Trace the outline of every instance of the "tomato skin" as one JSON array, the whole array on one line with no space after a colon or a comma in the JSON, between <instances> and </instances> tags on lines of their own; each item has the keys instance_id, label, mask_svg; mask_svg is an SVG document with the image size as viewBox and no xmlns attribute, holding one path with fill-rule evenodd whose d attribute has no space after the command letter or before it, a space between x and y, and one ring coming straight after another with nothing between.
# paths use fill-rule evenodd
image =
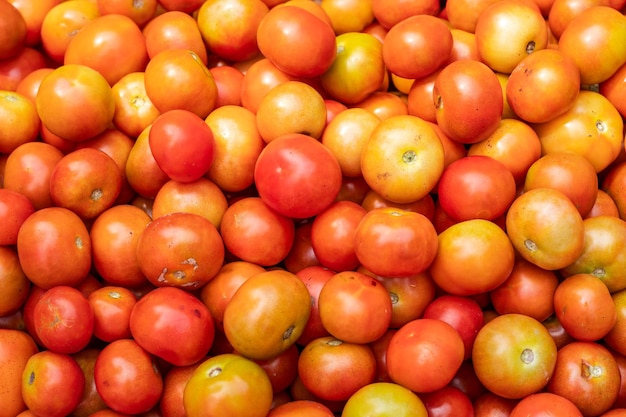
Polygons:
<instances>
[{"instance_id":1,"label":"tomato skin","mask_svg":"<svg viewBox=\"0 0 626 417\"><path fill-rule=\"evenodd\" d=\"M188 110L174 109L163 113L155 119L149 133L149 140L150 148L159 167L173 180L183 182L192 182L204 176L210 168L214 160L215 142L211 128L200 117Z\"/></svg>"},{"instance_id":2,"label":"tomato skin","mask_svg":"<svg viewBox=\"0 0 626 417\"><path fill-rule=\"evenodd\" d=\"M496 130L502 117L504 103L502 88L495 73L486 65L479 61L467 60L459 60L448 65L438 73L433 89L433 98L436 109L436 117L437 123L444 133L452 139L467 144L477 143L486 138ZM469 113L467 109L475 110Z\"/></svg>"},{"instance_id":3,"label":"tomato skin","mask_svg":"<svg viewBox=\"0 0 626 417\"><path fill-rule=\"evenodd\" d=\"M141 347L158 357L176 366L187 366L195 363L207 355L213 343L215 331L213 319L207 307L195 296L181 289L174 287L161 287L151 291L138 300L131 311L129 322L131 335ZM184 340L186 343L172 344L172 340Z\"/></svg>"},{"instance_id":4,"label":"tomato skin","mask_svg":"<svg viewBox=\"0 0 626 417\"><path fill-rule=\"evenodd\" d=\"M46 348L52 351L66 354L75 353L85 348L90 341L93 334L94 322L94 316L93 311L86 297L75 288L67 286L55 286L45 292L34 308L34 316L37 335Z\"/></svg>"},{"instance_id":5,"label":"tomato skin","mask_svg":"<svg viewBox=\"0 0 626 417\"><path fill-rule=\"evenodd\" d=\"M387 367L391 380L417 393L433 392L449 384L462 364L465 353L463 340L458 332L446 322L436 319L420 318L403 325L392 337L387 348Z\"/></svg>"},{"instance_id":6,"label":"tomato skin","mask_svg":"<svg viewBox=\"0 0 626 417\"><path fill-rule=\"evenodd\" d=\"M510 413L510 417L540 417L550 415L557 415L560 417L582 417L583 415L573 402L563 397L549 392L543 392L530 395L521 400L518 404L514 406Z\"/></svg>"},{"instance_id":7,"label":"tomato skin","mask_svg":"<svg viewBox=\"0 0 626 417\"><path fill-rule=\"evenodd\" d=\"M368 385L362 388L351 396L346 403L342 413L342 417L356 417L367 415L378 417L388 416L403 417L426 417L429 415L423 401L413 392L397 384L386 382L377 382Z\"/></svg>"},{"instance_id":8,"label":"tomato skin","mask_svg":"<svg viewBox=\"0 0 626 417\"><path fill-rule=\"evenodd\" d=\"M281 136L271 141L261 152L255 165L254 176L256 186L260 197L272 208L282 215L298 219L308 218L317 215L334 202L341 188L342 178L341 168L337 160L330 150L318 141L310 136L296 133Z\"/></svg>"},{"instance_id":9,"label":"tomato skin","mask_svg":"<svg viewBox=\"0 0 626 417\"><path fill-rule=\"evenodd\" d=\"M26 332L20 330L0 329L0 366L4 370L0 379L0 400L2 401L3 407L0 413L1 417L11 417L16 415L26 409L22 394L22 389L21 384L23 372L30 357L38 352L38 348L32 337Z\"/></svg>"},{"instance_id":10,"label":"tomato skin","mask_svg":"<svg viewBox=\"0 0 626 417\"><path fill-rule=\"evenodd\" d=\"M265 417L270 410L272 399L272 388L270 380L263 368L251 360L237 354L220 354L212 357L199 364L191 376L184 390L183 399L185 410L189 417L197 417L209 415L219 415L225 417Z\"/></svg>"}]
</instances>

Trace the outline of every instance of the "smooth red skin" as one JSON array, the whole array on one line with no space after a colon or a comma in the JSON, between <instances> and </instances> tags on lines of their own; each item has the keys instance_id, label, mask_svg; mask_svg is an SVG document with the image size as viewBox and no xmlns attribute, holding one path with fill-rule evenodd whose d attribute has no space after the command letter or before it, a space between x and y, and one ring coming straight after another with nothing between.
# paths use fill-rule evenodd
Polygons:
<instances>
[{"instance_id":1,"label":"smooth red skin","mask_svg":"<svg viewBox=\"0 0 626 417\"><path fill-rule=\"evenodd\" d=\"M449 324L457 330L462 337L465 348L465 354L464 359L469 359L471 356L472 349L475 338L483 324L484 320L482 309L476 301L470 298L460 296L448 295L443 295L434 299L426 308L421 317L441 320Z\"/></svg>"},{"instance_id":2,"label":"smooth red skin","mask_svg":"<svg viewBox=\"0 0 626 417\"><path fill-rule=\"evenodd\" d=\"M435 80L433 91L433 98L436 109L436 119L439 126L446 135L452 139L466 144L477 143L484 139L495 131L501 119L504 104L502 88L494 72L487 66L479 61L461 60L447 65L439 74ZM439 106L440 97L444 105Z\"/></svg>"},{"instance_id":3,"label":"smooth red skin","mask_svg":"<svg viewBox=\"0 0 626 417\"><path fill-rule=\"evenodd\" d=\"M329 332L325 329L322 323L319 312L319 302L318 304L319 295L324 285L336 272L324 267L317 265L304 268L294 274L303 281L311 297L311 310L309 318L301 335L297 341L297 344L304 346L311 341L320 337L329 336Z\"/></svg>"},{"instance_id":4,"label":"smooth red skin","mask_svg":"<svg viewBox=\"0 0 626 417\"><path fill-rule=\"evenodd\" d=\"M275 394L286 390L297 377L297 366L299 355L299 348L294 344L277 356L266 360L257 360L256 363L260 365L267 373L271 383L272 389Z\"/></svg>"},{"instance_id":5,"label":"smooth red skin","mask_svg":"<svg viewBox=\"0 0 626 417\"><path fill-rule=\"evenodd\" d=\"M489 220L493 220L504 214L516 196L516 184L512 173L500 162L490 157L481 155L464 157L452 163L444 170L438 184L438 197L442 208L449 216L458 221L469 220L475 218L481 218Z\"/></svg>"},{"instance_id":6,"label":"smooth red skin","mask_svg":"<svg viewBox=\"0 0 626 417\"><path fill-rule=\"evenodd\" d=\"M428 412L428 417L474 417L474 412L473 405L469 398L463 392L456 388L451 386L447 386L439 390L433 392L419 395Z\"/></svg>"},{"instance_id":7,"label":"smooth red skin","mask_svg":"<svg viewBox=\"0 0 626 417\"><path fill-rule=\"evenodd\" d=\"M31 201L25 196L15 191L2 188L0 190L0 218L3 222L2 227L3 233L0 234L0 245L13 245L17 243L17 237L19 229L24 220L34 212L35 208Z\"/></svg>"},{"instance_id":8,"label":"smooth red skin","mask_svg":"<svg viewBox=\"0 0 626 417\"><path fill-rule=\"evenodd\" d=\"M188 110L176 109L161 114L152 124L149 134L149 144L154 158L158 165L171 179L182 182L191 182L200 178L205 175L212 165L215 155L215 141L212 130L200 117Z\"/></svg>"},{"instance_id":9,"label":"smooth red skin","mask_svg":"<svg viewBox=\"0 0 626 417\"><path fill-rule=\"evenodd\" d=\"M93 334L94 320L93 311L86 297L77 289L67 286L56 286L46 291L38 301L34 307L33 315L38 337L46 348L54 352L68 354L75 353L85 348L90 341Z\"/></svg>"},{"instance_id":10,"label":"smooth red skin","mask_svg":"<svg viewBox=\"0 0 626 417\"><path fill-rule=\"evenodd\" d=\"M515 406L511 412L509 417L547 417L551 416L566 417L582 417L582 414L571 401L557 395L543 392L543 393L534 394L524 398Z\"/></svg>"},{"instance_id":11,"label":"smooth red skin","mask_svg":"<svg viewBox=\"0 0 626 417\"><path fill-rule=\"evenodd\" d=\"M256 162L254 173L255 182L259 195L268 205L279 213L295 219L305 219L319 214L333 202L341 189L342 181L342 174L340 166L336 158L327 148L314 138L303 134L287 134L273 140L263 149Z\"/></svg>"},{"instance_id":12,"label":"smooth red skin","mask_svg":"<svg viewBox=\"0 0 626 417\"><path fill-rule=\"evenodd\" d=\"M107 286L95 290L87 297L94 313L94 336L106 342L110 342L118 339L131 337L129 325L129 319L132 309L136 303L137 299L133 292L124 287L119 287ZM115 298L110 294L114 291L118 293L119 297Z\"/></svg>"},{"instance_id":13,"label":"smooth red skin","mask_svg":"<svg viewBox=\"0 0 626 417\"><path fill-rule=\"evenodd\" d=\"M215 334L214 321L208 309L198 298L184 290L174 287L162 287L150 291L139 300L132 309L130 317L130 328L132 336L141 347L153 354L176 366L186 366L197 362L208 354L213 342Z\"/></svg>"}]
</instances>

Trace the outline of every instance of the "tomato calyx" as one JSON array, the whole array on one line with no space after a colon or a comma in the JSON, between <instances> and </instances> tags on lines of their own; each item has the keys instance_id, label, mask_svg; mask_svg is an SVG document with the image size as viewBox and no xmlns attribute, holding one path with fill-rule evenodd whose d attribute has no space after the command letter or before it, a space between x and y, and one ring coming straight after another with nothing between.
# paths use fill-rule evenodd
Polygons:
<instances>
[{"instance_id":1,"label":"tomato calyx","mask_svg":"<svg viewBox=\"0 0 626 417\"><path fill-rule=\"evenodd\" d=\"M522 352L520 356L521 361L525 364L530 364L534 361L535 357L533 350L528 348L525 348Z\"/></svg>"},{"instance_id":2,"label":"tomato calyx","mask_svg":"<svg viewBox=\"0 0 626 417\"><path fill-rule=\"evenodd\" d=\"M589 379L602 377L603 373L602 367L598 366L595 366L583 359L581 362L581 377L588 380Z\"/></svg>"}]
</instances>

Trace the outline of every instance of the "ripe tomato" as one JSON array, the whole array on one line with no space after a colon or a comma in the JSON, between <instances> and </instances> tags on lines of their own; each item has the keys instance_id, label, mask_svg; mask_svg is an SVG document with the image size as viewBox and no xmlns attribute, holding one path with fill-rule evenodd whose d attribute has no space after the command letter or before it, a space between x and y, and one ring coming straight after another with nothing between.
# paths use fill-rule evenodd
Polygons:
<instances>
[{"instance_id":1,"label":"ripe tomato","mask_svg":"<svg viewBox=\"0 0 626 417\"><path fill-rule=\"evenodd\" d=\"M565 397L576 405L583 415L599 415L610 409L617 398L620 387L620 372L615 359L609 350L600 344L593 342L574 341L561 348L558 353L555 370L550 381L547 386L547 391Z\"/></svg>"},{"instance_id":2,"label":"ripe tomato","mask_svg":"<svg viewBox=\"0 0 626 417\"><path fill-rule=\"evenodd\" d=\"M556 317L569 335L580 341L596 341L604 337L613 327L617 318L616 306L606 285L600 280L592 275L583 273L570 276L559 284L554 294L554 306Z\"/></svg>"},{"instance_id":3,"label":"ripe tomato","mask_svg":"<svg viewBox=\"0 0 626 417\"><path fill-rule=\"evenodd\" d=\"M451 386L447 386L439 390L430 393L422 394L421 398L428 412L428 417L449 417L453 416L464 417L462 416L470 417L474 416L473 404L467 395L457 388Z\"/></svg>"},{"instance_id":4,"label":"ripe tomato","mask_svg":"<svg viewBox=\"0 0 626 417\"><path fill-rule=\"evenodd\" d=\"M260 52L257 43L257 31L261 21L269 11L267 5L260 0L211 0L204 1L198 10L196 19L200 32L208 50L222 58L231 61L244 61L255 57Z\"/></svg>"},{"instance_id":5,"label":"ripe tomato","mask_svg":"<svg viewBox=\"0 0 626 417\"><path fill-rule=\"evenodd\" d=\"M307 135L296 133L282 136L271 141L261 152L256 162L254 173L255 184L259 195L268 206L285 216L300 219L312 217L320 213L335 201L341 187L342 179L341 169L335 156L322 144L317 140Z\"/></svg>"},{"instance_id":6,"label":"ripe tomato","mask_svg":"<svg viewBox=\"0 0 626 417\"><path fill-rule=\"evenodd\" d=\"M139 135L130 151L126 165L126 177L132 189L140 196L153 199L164 184L170 180L169 176L160 168L155 159L150 148L149 141L149 133L152 125L148 125Z\"/></svg>"},{"instance_id":7,"label":"ripe tomato","mask_svg":"<svg viewBox=\"0 0 626 417\"><path fill-rule=\"evenodd\" d=\"M113 124L121 131L130 137L135 138L140 135L142 131L156 119L160 113L156 107L151 101L147 94L145 86L145 72L133 72L124 76L116 83L111 87L115 105L115 111L113 119Z\"/></svg>"},{"instance_id":8,"label":"ripe tomato","mask_svg":"<svg viewBox=\"0 0 626 417\"><path fill-rule=\"evenodd\" d=\"M336 274L331 270L318 265L303 268L295 273L297 277L303 281L310 295L311 301L311 309L309 317L302 333L296 342L299 346L304 346L313 340L321 337L330 336L330 334L323 324L321 320L319 309L319 295L326 282Z\"/></svg>"},{"instance_id":9,"label":"ripe tomato","mask_svg":"<svg viewBox=\"0 0 626 417\"><path fill-rule=\"evenodd\" d=\"M504 164L488 156L475 155L461 158L453 162L445 168L438 182L437 192L442 209L454 220L461 221L479 218L489 220L494 220L504 214L516 197L516 186L514 176Z\"/></svg>"},{"instance_id":10,"label":"ripe tomato","mask_svg":"<svg viewBox=\"0 0 626 417\"><path fill-rule=\"evenodd\" d=\"M120 413L129 414L137 414L146 412L157 404L163 390L163 378L155 362L154 357L142 348L138 343L131 339L119 339L108 344L101 350L96 360L94 370L94 379L98 393L109 408Z\"/></svg>"},{"instance_id":11,"label":"ripe tomato","mask_svg":"<svg viewBox=\"0 0 626 417\"><path fill-rule=\"evenodd\" d=\"M150 58L167 49L184 49L192 51L197 54L201 61L206 65L208 61L207 50L197 20L188 14L177 10L171 10L158 15L153 16L147 23L142 31L145 39L147 53Z\"/></svg>"},{"instance_id":12,"label":"ripe tomato","mask_svg":"<svg viewBox=\"0 0 626 417\"><path fill-rule=\"evenodd\" d=\"M472 360L476 374L483 385L490 391L505 398L520 399L543 389L548 383L553 373L557 359L557 348L550 334L540 322L528 316L517 314L505 314L496 317L484 325L479 331L474 344L472 354Z\"/></svg>"},{"instance_id":13,"label":"ripe tomato","mask_svg":"<svg viewBox=\"0 0 626 417\"><path fill-rule=\"evenodd\" d=\"M420 318L403 325L392 337L387 348L387 370L392 381L405 387L417 393L433 392L449 384L460 367L464 357L464 344L460 335L452 326L445 322L437 319Z\"/></svg>"},{"instance_id":14,"label":"ripe tomato","mask_svg":"<svg viewBox=\"0 0 626 417\"><path fill-rule=\"evenodd\" d=\"M130 331L134 340L145 350L166 361L176 366L186 366L196 363L206 356L210 349L214 338L214 322L207 307L195 296L179 288L173 287L162 287L151 291L139 299L132 309L129 319ZM172 340L185 340L184 344L173 344Z\"/></svg>"},{"instance_id":15,"label":"ripe tomato","mask_svg":"<svg viewBox=\"0 0 626 417\"><path fill-rule=\"evenodd\" d=\"M224 245L221 237L215 226L204 217L193 213L177 212L154 219L141 234L137 243L136 252L139 267L149 281L156 286L172 286L190 290L200 288L216 275L221 267L224 259Z\"/></svg>"},{"instance_id":16,"label":"ripe tomato","mask_svg":"<svg viewBox=\"0 0 626 417\"><path fill-rule=\"evenodd\" d=\"M88 276L92 264L91 241L86 225L76 214L67 209L59 207L50 207L38 210L26 219L18 232L17 247L20 262L25 274L34 284L46 289L61 285L75 286Z\"/></svg>"},{"instance_id":17,"label":"ripe tomato","mask_svg":"<svg viewBox=\"0 0 626 417\"><path fill-rule=\"evenodd\" d=\"M273 396L271 383L267 374L260 365L242 356L234 354L222 354L211 357L200 364L194 371L185 387L183 397L185 411L189 417L197 417L204 416L208 413L228 417L266 417L270 410Z\"/></svg>"},{"instance_id":18,"label":"ripe tomato","mask_svg":"<svg viewBox=\"0 0 626 417\"><path fill-rule=\"evenodd\" d=\"M294 76L301 77L313 78L322 74L331 66L337 54L335 40L335 34L332 26L301 7L285 6L271 9L258 24L257 34L257 42L260 52L281 70Z\"/></svg>"},{"instance_id":19,"label":"ripe tomato","mask_svg":"<svg viewBox=\"0 0 626 417\"><path fill-rule=\"evenodd\" d=\"M382 336L389 327L392 311L391 299L389 293L381 283L373 277L354 271L343 271L336 274L325 282L319 294L318 301L319 314L323 326L330 334L339 339L346 342L363 344L372 342Z\"/></svg>"},{"instance_id":20,"label":"ripe tomato","mask_svg":"<svg viewBox=\"0 0 626 417\"><path fill-rule=\"evenodd\" d=\"M26 39L28 34L28 30L25 19L19 10L12 4L8 1L0 3L0 9L2 17L2 30L0 33L0 38L2 41L0 49L0 59L2 60L10 58L18 54L25 45Z\"/></svg>"},{"instance_id":21,"label":"ripe tomato","mask_svg":"<svg viewBox=\"0 0 626 417\"><path fill-rule=\"evenodd\" d=\"M456 223L438 234L438 251L430 266L429 271L435 283L443 290L451 294L464 296L485 293L498 287L507 279L513 268L515 256L515 251L508 237L501 227L491 221L480 219L474 219Z\"/></svg>"},{"instance_id":22,"label":"ripe tomato","mask_svg":"<svg viewBox=\"0 0 626 417\"><path fill-rule=\"evenodd\" d=\"M311 301L309 293L303 282L294 274L284 270L276 269L257 274L246 280L233 295L224 312L223 322L225 335L235 350L248 358L257 359L268 359L277 355L289 348L299 337L303 331L310 314L311 306Z\"/></svg>"},{"instance_id":23,"label":"ripe tomato","mask_svg":"<svg viewBox=\"0 0 626 417\"><path fill-rule=\"evenodd\" d=\"M584 226L582 218L577 208L567 196L560 191L552 188L538 188L523 193L512 204L506 216L506 232L512 244L521 256L532 263L544 269L555 270L567 267L581 255L584 247Z\"/></svg>"},{"instance_id":24,"label":"ripe tomato","mask_svg":"<svg viewBox=\"0 0 626 417\"><path fill-rule=\"evenodd\" d=\"M60 66L42 80L37 94L36 101L37 110L43 124L53 133L64 139L77 142L89 139L103 132L112 122L115 109L115 105L111 87L106 78L97 71L87 66L78 64L69 64ZM87 115L83 112L86 107L92 110ZM72 101L66 98L72 96Z\"/></svg>"},{"instance_id":25,"label":"ripe tomato","mask_svg":"<svg viewBox=\"0 0 626 417\"><path fill-rule=\"evenodd\" d=\"M426 14L422 14L408 17L390 28L384 39L382 50L385 66L393 73L401 77L412 79L421 78L433 73L448 61L452 50L453 38L449 26L440 18Z\"/></svg>"},{"instance_id":26,"label":"ripe tomato","mask_svg":"<svg viewBox=\"0 0 626 417\"><path fill-rule=\"evenodd\" d=\"M220 228L220 233L228 252L238 259L267 267L276 265L286 257L293 245L295 234L295 225L291 218L281 215L271 208L259 197L246 197L232 203L225 211ZM257 244L261 241L266 243L261 247Z\"/></svg>"},{"instance_id":27,"label":"ripe tomato","mask_svg":"<svg viewBox=\"0 0 626 417\"><path fill-rule=\"evenodd\" d=\"M611 330L604 336L603 341L612 349L622 355L626 352L626 340L624 336L626 334L624 330L626 322L626 290L622 290L612 294L612 298L616 313L616 318L615 323Z\"/></svg>"},{"instance_id":28,"label":"ripe tomato","mask_svg":"<svg viewBox=\"0 0 626 417\"><path fill-rule=\"evenodd\" d=\"M89 22L78 31L67 45L63 61L64 65L85 65L97 71L104 76L111 87L124 76L132 72L143 71L149 59L143 34L140 28L130 17L120 14L108 14L99 16Z\"/></svg>"},{"instance_id":29,"label":"ripe tomato","mask_svg":"<svg viewBox=\"0 0 626 417\"><path fill-rule=\"evenodd\" d=\"M5 245L12 245L16 244L19 229L27 217L29 217L35 210L35 208L30 200L24 195L18 192L3 188L0 191L0 244Z\"/></svg>"},{"instance_id":30,"label":"ripe tomato","mask_svg":"<svg viewBox=\"0 0 626 417\"><path fill-rule=\"evenodd\" d=\"M318 402L310 400L295 400L273 407L267 417L297 417L304 414L309 417L333 417L334 415L330 409L324 405Z\"/></svg>"},{"instance_id":31,"label":"ripe tomato","mask_svg":"<svg viewBox=\"0 0 626 417\"><path fill-rule=\"evenodd\" d=\"M385 207L369 210L362 218L354 230L353 238L354 250L357 258L361 265L372 273L385 277L402 277L414 275L424 271L430 266L436 255L438 246L436 230L427 217L419 213L402 210L391 207Z\"/></svg>"},{"instance_id":32,"label":"ripe tomato","mask_svg":"<svg viewBox=\"0 0 626 417\"><path fill-rule=\"evenodd\" d=\"M483 62L495 71L507 74L511 73L524 57L536 51L546 48L548 41L548 24L536 3L516 0L507 0L503 2L496 2L485 9L480 15L476 23L475 31L477 48Z\"/></svg>"},{"instance_id":33,"label":"ripe tomato","mask_svg":"<svg viewBox=\"0 0 626 417\"><path fill-rule=\"evenodd\" d=\"M0 151L7 154L11 152L21 144L34 141L37 139L40 129L40 124L35 104L27 97L19 93L12 91L2 91L0 94L0 115L6 122L0 129Z\"/></svg>"},{"instance_id":34,"label":"ripe tomato","mask_svg":"<svg viewBox=\"0 0 626 417\"><path fill-rule=\"evenodd\" d=\"M199 364L189 365L190 366L175 367L171 368L164 376L164 387L162 396L159 402L159 409L163 415L174 417L184 417L185 415L184 403L183 399L185 386L198 365Z\"/></svg>"},{"instance_id":35,"label":"ripe tomato","mask_svg":"<svg viewBox=\"0 0 626 417\"><path fill-rule=\"evenodd\" d=\"M2 401L3 407L0 415L4 417L14 416L27 409L22 394L22 376L27 363L30 357L38 352L38 348L32 337L26 332L19 330L0 329L0 365L3 370L0 380L0 401Z\"/></svg>"},{"instance_id":36,"label":"ripe tomato","mask_svg":"<svg viewBox=\"0 0 626 417\"><path fill-rule=\"evenodd\" d=\"M108 408L99 395L96 388L94 378L94 370L95 362L100 352L100 349L88 347L70 356L77 362L83 373L85 381L83 393L79 403L74 410L73 414L79 415L83 413L90 415L101 410Z\"/></svg>"},{"instance_id":37,"label":"ripe tomato","mask_svg":"<svg viewBox=\"0 0 626 417\"><path fill-rule=\"evenodd\" d=\"M133 292L125 287L119 287L107 285L92 292L87 298L94 315L94 320L93 335L99 339L107 342L111 342L115 340L131 337L131 333L129 323L131 312L138 299Z\"/></svg>"},{"instance_id":38,"label":"ripe tomato","mask_svg":"<svg viewBox=\"0 0 626 417\"><path fill-rule=\"evenodd\" d=\"M52 417L60 417L69 415L78 405L83 395L85 384L85 377L78 363L68 354L45 350L36 353L29 358L24 369L21 386L24 401L29 410L38 415L44 415Z\"/></svg>"},{"instance_id":39,"label":"ripe tomato","mask_svg":"<svg viewBox=\"0 0 626 417\"><path fill-rule=\"evenodd\" d=\"M573 402L562 396L548 392L543 392L530 395L520 400L510 412L510 417L540 417L555 416L562 417L582 417L583 415Z\"/></svg>"},{"instance_id":40,"label":"ripe tomato","mask_svg":"<svg viewBox=\"0 0 626 417\"><path fill-rule=\"evenodd\" d=\"M175 109L164 112L155 119L151 126L149 133L149 145L155 160L161 169L173 180L183 182L192 182L204 176L208 171L214 159L215 142L211 128L199 117L191 111L179 109Z\"/></svg>"},{"instance_id":41,"label":"ripe tomato","mask_svg":"<svg viewBox=\"0 0 626 417\"><path fill-rule=\"evenodd\" d=\"M478 142L486 138L496 130L502 117L504 104L501 85L495 73L486 65L480 61L468 60L460 60L452 63L443 68L435 80L433 91L433 99L436 109L436 117L437 123L444 133L452 139L463 143L470 144ZM471 113L468 109L472 109Z\"/></svg>"},{"instance_id":42,"label":"ripe tomato","mask_svg":"<svg viewBox=\"0 0 626 417\"><path fill-rule=\"evenodd\" d=\"M0 317L6 316L21 309L27 298L31 287L31 282L24 273L19 261L19 257L16 250L11 246L0 246L0 292L4 295L0 302Z\"/></svg>"},{"instance_id":43,"label":"ripe tomato","mask_svg":"<svg viewBox=\"0 0 626 417\"><path fill-rule=\"evenodd\" d=\"M361 169L363 177L371 188L386 199L398 203L407 203L416 201L422 198L433 190L444 168L444 150L440 139L436 132L429 123L415 116L407 115L400 115L383 120L372 132L369 139L365 144L361 152Z\"/></svg>"},{"instance_id":44,"label":"ripe tomato","mask_svg":"<svg viewBox=\"0 0 626 417\"><path fill-rule=\"evenodd\" d=\"M467 297L448 295L443 295L436 298L426 306L422 315L423 318L438 319L448 323L458 331L462 338L465 349L464 359L470 359L474 341L484 321L482 309L476 301Z\"/></svg>"},{"instance_id":45,"label":"ripe tomato","mask_svg":"<svg viewBox=\"0 0 626 417\"><path fill-rule=\"evenodd\" d=\"M346 104L353 104L360 103L376 91L380 89L384 82L386 74L385 64L383 60L383 52L382 43L371 34L359 32L347 32L336 37L337 52L332 64L319 78L324 91L336 100Z\"/></svg>"},{"instance_id":46,"label":"ripe tomato","mask_svg":"<svg viewBox=\"0 0 626 417\"><path fill-rule=\"evenodd\" d=\"M376 374L376 361L373 353L369 345L346 342L330 336L312 340L301 351L298 363L298 374L305 388L315 396L327 401L345 401L359 389L373 382Z\"/></svg>"},{"instance_id":47,"label":"ripe tomato","mask_svg":"<svg viewBox=\"0 0 626 417\"><path fill-rule=\"evenodd\" d=\"M94 328L94 313L88 300L78 289L63 285L59 285L47 290L37 302L33 311L33 317L36 327L37 336L46 348L54 352L66 354L75 353L85 348L91 340Z\"/></svg>"}]
</instances>

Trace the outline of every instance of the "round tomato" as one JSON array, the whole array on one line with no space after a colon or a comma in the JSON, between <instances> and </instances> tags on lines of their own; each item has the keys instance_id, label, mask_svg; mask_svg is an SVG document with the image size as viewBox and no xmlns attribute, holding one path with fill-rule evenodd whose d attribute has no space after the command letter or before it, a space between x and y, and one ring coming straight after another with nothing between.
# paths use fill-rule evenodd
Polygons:
<instances>
[{"instance_id":1,"label":"round tomato","mask_svg":"<svg viewBox=\"0 0 626 417\"><path fill-rule=\"evenodd\" d=\"M582 417L583 415L576 405L566 398L559 395L547 392L543 392L530 395L524 398L510 410L510 417L542 417L546 416L565 417Z\"/></svg>"},{"instance_id":2,"label":"round tomato","mask_svg":"<svg viewBox=\"0 0 626 417\"><path fill-rule=\"evenodd\" d=\"M423 401L415 393L400 385L388 382L376 382L368 385L360 389L348 398L341 415L343 417L359 417L366 414L372 417L382 417L386 416L403 417L426 417L429 415Z\"/></svg>"},{"instance_id":3,"label":"round tomato","mask_svg":"<svg viewBox=\"0 0 626 417\"><path fill-rule=\"evenodd\" d=\"M134 339L142 348L160 358L176 366L187 366L195 363L207 355L213 342L215 329L213 319L207 307L195 296L181 289L174 287L163 287L152 290L138 300L131 311L129 319L130 331ZM184 343L172 343L173 340L184 340Z\"/></svg>"},{"instance_id":4,"label":"round tomato","mask_svg":"<svg viewBox=\"0 0 626 417\"><path fill-rule=\"evenodd\" d=\"M163 113L156 118L152 124L149 133L149 145L155 160L159 166L171 179L182 182L192 182L204 176L210 168L214 159L215 140L211 129L202 118L188 110L174 109Z\"/></svg>"},{"instance_id":5,"label":"round tomato","mask_svg":"<svg viewBox=\"0 0 626 417\"><path fill-rule=\"evenodd\" d=\"M285 216L300 219L312 217L320 213L334 202L340 190L342 182L342 174L340 166L336 158L328 148L312 137L304 134L295 133L281 136L271 141L261 152L256 162L254 173L255 182L259 195L268 206Z\"/></svg>"},{"instance_id":6,"label":"round tomato","mask_svg":"<svg viewBox=\"0 0 626 417\"><path fill-rule=\"evenodd\" d=\"M30 357L39 351L38 347L32 337L26 331L7 329L0 329L0 365L3 371L0 380L0 400L3 405L2 416L14 416L27 409L22 394L22 376L27 363Z\"/></svg>"},{"instance_id":7,"label":"round tomato","mask_svg":"<svg viewBox=\"0 0 626 417\"><path fill-rule=\"evenodd\" d=\"M87 297L94 315L94 326L93 335L101 340L108 342L119 339L131 337L129 322L132 309L138 300L136 296L130 289L123 287L118 287L107 285L95 290Z\"/></svg>"},{"instance_id":8,"label":"round tomato","mask_svg":"<svg viewBox=\"0 0 626 417\"><path fill-rule=\"evenodd\" d=\"M472 353L472 360L477 377L488 390L498 395L506 398L519 399L540 391L548 384L553 373L557 359L557 348L550 334L540 322L528 316L517 314L505 314L496 317L483 326L476 337Z\"/></svg>"}]
</instances>

